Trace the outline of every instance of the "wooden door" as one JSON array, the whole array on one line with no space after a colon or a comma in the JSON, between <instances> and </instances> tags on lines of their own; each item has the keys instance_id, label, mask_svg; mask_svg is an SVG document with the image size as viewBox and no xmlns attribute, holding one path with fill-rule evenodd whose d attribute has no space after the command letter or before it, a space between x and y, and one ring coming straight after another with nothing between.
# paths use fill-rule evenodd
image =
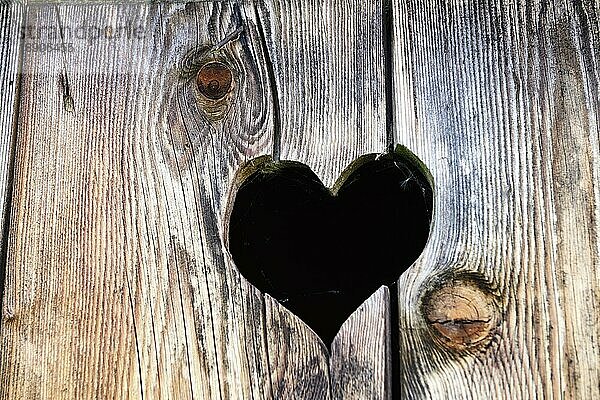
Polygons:
<instances>
[{"instance_id":1,"label":"wooden door","mask_svg":"<svg viewBox=\"0 0 600 400\"><path fill-rule=\"evenodd\" d=\"M66 2L10 1L0 3L0 194L3 200L1 250L0 399L180 398L185 399L477 399L600 398L600 153L598 84L600 48L599 2L593 0L517 1L348 1L231 1L184 2ZM227 248L227 224L238 171L246 163L263 155L305 163L329 187L351 162L366 154L381 153L396 145L404 145L426 164L433 180L434 208L429 240L418 260L398 279L396 292L383 285L345 322L329 350L309 327L268 294L262 294L240 275ZM231 70L231 85L212 99L201 93L196 79L202 67L215 61Z\"/></svg>"}]
</instances>

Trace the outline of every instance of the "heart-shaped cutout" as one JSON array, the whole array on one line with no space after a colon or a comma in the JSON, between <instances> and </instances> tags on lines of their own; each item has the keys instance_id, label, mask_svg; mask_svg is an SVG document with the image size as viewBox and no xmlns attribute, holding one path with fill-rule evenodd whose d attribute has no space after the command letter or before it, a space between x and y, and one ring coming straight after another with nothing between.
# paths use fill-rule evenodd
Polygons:
<instances>
[{"instance_id":1,"label":"heart-shaped cutout","mask_svg":"<svg viewBox=\"0 0 600 400\"><path fill-rule=\"evenodd\" d=\"M268 293L305 322L329 345L346 319L375 291L382 285L393 285L399 277L420 255L428 239L432 208L432 189L423 164L407 148L400 148L394 153L363 156L350 165L340 177L333 189L327 189L307 165L290 161L273 161L269 156L253 160L242 169L229 221L229 248L234 261L243 276L262 292Z\"/></svg>"}]
</instances>

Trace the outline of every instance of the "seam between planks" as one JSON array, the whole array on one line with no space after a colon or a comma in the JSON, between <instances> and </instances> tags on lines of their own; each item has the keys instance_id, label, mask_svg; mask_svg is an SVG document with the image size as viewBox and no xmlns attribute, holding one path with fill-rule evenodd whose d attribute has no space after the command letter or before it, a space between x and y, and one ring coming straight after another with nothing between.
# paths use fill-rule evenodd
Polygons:
<instances>
[{"instance_id":1,"label":"seam between planks","mask_svg":"<svg viewBox=\"0 0 600 400\"><path fill-rule=\"evenodd\" d=\"M6 279L8 258L8 249L13 193L15 171L17 135L20 113L22 78L24 51L23 39L18 35L18 46L17 66L13 105L13 113L11 127L7 176L6 182L4 207L2 211L3 217L2 235L2 240L0 244L0 338L2 333L4 315L3 311ZM27 21L27 11L26 4L22 4L21 17L19 21L19 26L24 26ZM9 4L9 9L14 4Z\"/></svg>"}]
</instances>

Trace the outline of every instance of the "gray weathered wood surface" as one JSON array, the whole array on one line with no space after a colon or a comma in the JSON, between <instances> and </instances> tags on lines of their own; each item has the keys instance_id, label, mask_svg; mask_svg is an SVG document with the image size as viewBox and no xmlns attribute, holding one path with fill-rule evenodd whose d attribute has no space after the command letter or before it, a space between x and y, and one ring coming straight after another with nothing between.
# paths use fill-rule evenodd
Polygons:
<instances>
[{"instance_id":1,"label":"gray weathered wood surface","mask_svg":"<svg viewBox=\"0 0 600 400\"><path fill-rule=\"evenodd\" d=\"M336 399L388 399L392 392L391 349L390 324L391 320L390 311L390 295L387 287L382 287L369 298L344 324L332 344L330 364L331 384L332 397Z\"/></svg>"},{"instance_id":2,"label":"gray weathered wood surface","mask_svg":"<svg viewBox=\"0 0 600 400\"><path fill-rule=\"evenodd\" d=\"M74 52L25 51L21 62L18 35L0 42L1 127L0 190L13 189L0 338L0 399L103 398L262 399L388 398L395 380L400 398L600 398L600 241L600 156L598 116L599 3L595 1L393 1L394 142L406 145L428 165L435 183L435 211L430 240L421 258L399 281L399 327L394 327L388 288L381 288L350 317L333 343L331 356L312 330L267 295L262 295L239 275L227 252L227 216L239 166L265 153L304 162L330 187L345 167L362 154L384 152L387 146L382 2L270 1L177 3L0 4L0 27L14 35L19 24L68 28L139 25L141 37L106 40L25 39L23 44L73 42ZM502 319L489 344L474 351L453 350L439 344L422 313L423 295L445 278L477 275L497 301ZM231 95L215 104L202 100L193 79L202 62L222 59L234 67L235 84ZM13 125L16 129L14 184L8 186ZM392 354L391 329L399 329L399 354ZM274 100L280 106L280 138L275 133ZM275 80L270 81L268 65L272 64ZM13 78L21 70L20 89ZM391 359L400 359L392 372Z\"/></svg>"},{"instance_id":3,"label":"gray weathered wood surface","mask_svg":"<svg viewBox=\"0 0 600 400\"><path fill-rule=\"evenodd\" d=\"M419 261L400 280L401 381L403 398L455 399L460 398L549 398L591 399L600 397L600 278L599 237L600 195L599 98L598 87L600 38L597 1L480 1L395 1L396 116L398 141L407 145L429 166L435 181L435 214L430 241ZM475 354L453 353L432 343L419 306L424 289L441 276L469 274L474 272L486 279L499 297L504 317L489 349Z\"/></svg>"}]
</instances>

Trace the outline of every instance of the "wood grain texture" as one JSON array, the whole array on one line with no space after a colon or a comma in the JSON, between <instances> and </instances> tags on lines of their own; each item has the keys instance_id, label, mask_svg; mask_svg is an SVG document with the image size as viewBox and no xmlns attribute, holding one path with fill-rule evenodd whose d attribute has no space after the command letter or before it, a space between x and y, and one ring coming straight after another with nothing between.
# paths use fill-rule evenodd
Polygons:
<instances>
[{"instance_id":1,"label":"wood grain texture","mask_svg":"<svg viewBox=\"0 0 600 400\"><path fill-rule=\"evenodd\" d=\"M309 165L327 186L332 186L344 168L360 155L386 151L382 2L289 1L165 3L0 5L1 32L14 32L19 18L34 26L63 27L63 37L26 38L24 44L74 45L74 52L25 51L16 125L15 176L0 342L0 399L98 398L267 399L389 398L391 304L387 288L380 289L349 318L334 341L331 354L309 328L269 296L263 296L239 275L227 251L227 217L237 170L248 160L271 152ZM431 237L423 255L398 282L400 361L398 376L401 399L600 398L600 240L600 159L598 69L600 34L598 1L482 1L394 0L394 114L396 142L407 146L427 164L435 182L435 211ZM501 322L484 348L450 349L439 342L422 314L423 299L430 289L454 279L478 283L501 312ZM3 40L0 44L1 105L2 149L10 147L5 131L13 126L17 44ZM235 72L232 93L213 103L200 96L192 78L204 62L225 61ZM109 37L69 38L68 30L83 26L109 28ZM130 25L142 31L132 37L116 36L116 28ZM275 136L273 92L280 111L281 137ZM3 166L0 150L0 191L8 187ZM264 28L267 55L260 38L259 25ZM268 65L272 64L275 80L270 82Z\"/></svg>"},{"instance_id":2,"label":"wood grain texture","mask_svg":"<svg viewBox=\"0 0 600 400\"><path fill-rule=\"evenodd\" d=\"M1 96L0 101L0 213L0 246L2 246L0 265L0 296L3 291L5 276L5 269L7 240L6 229L10 215L10 204L12 180L13 152L15 132L15 126L18 116L19 74L21 66L22 44L19 33L19 28L23 23L24 5L12 2L0 2L0 92ZM0 317L0 329L3 322Z\"/></svg>"},{"instance_id":3,"label":"wood grain texture","mask_svg":"<svg viewBox=\"0 0 600 400\"><path fill-rule=\"evenodd\" d=\"M316 1L295 2L285 1L275 1L262 4L260 8L264 16L267 41L274 67L281 111L281 159L299 161L309 166L328 187L332 187L344 169L353 161L362 155L370 153L379 153L385 150L385 115L381 2L349 2L337 4L326 4Z\"/></svg>"},{"instance_id":4,"label":"wood grain texture","mask_svg":"<svg viewBox=\"0 0 600 400\"><path fill-rule=\"evenodd\" d=\"M429 166L435 182L435 213L430 240L421 258L399 281L402 398L470 399L491 398L505 399L550 398L590 399L600 397L600 354L599 239L599 197L598 62L599 48L598 2L592 1L450 1L394 1L395 89L396 131L398 141L412 149ZM477 352L452 351L436 343L420 311L423 295L437 282L462 275L485 282L504 314L489 346Z\"/></svg>"},{"instance_id":5,"label":"wood grain texture","mask_svg":"<svg viewBox=\"0 0 600 400\"><path fill-rule=\"evenodd\" d=\"M29 25L62 27L64 32L83 26L110 30L110 38L43 37L31 41L72 43L74 52L32 52L26 54L17 147L16 179L2 338L1 377L0 398L170 398L227 399L270 398L279 386L307 385L293 372L303 370L313 373L320 348L304 353L315 342L304 324L283 337L273 336L268 321L288 318L288 311L270 306L267 322L263 297L239 276L229 257L223 238L230 185L239 166L249 159L272 151L272 107L261 44L257 37L254 7L250 3L192 3L188 4L38 5L27 8ZM224 59L236 73L233 94L217 105L200 99L192 78L203 61ZM294 363L288 372L269 356L267 345L274 340ZM129 24L140 28L140 37L116 36L117 28Z\"/></svg>"},{"instance_id":6,"label":"wood grain texture","mask_svg":"<svg viewBox=\"0 0 600 400\"><path fill-rule=\"evenodd\" d=\"M332 343L330 367L332 383L332 398L337 399L392 399L391 365L390 308L390 292L387 287L383 286L375 293L345 322L337 336ZM382 357L378 361L375 357Z\"/></svg>"},{"instance_id":7,"label":"wood grain texture","mask_svg":"<svg viewBox=\"0 0 600 400\"><path fill-rule=\"evenodd\" d=\"M328 351L316 334L303 322L267 294L265 294L265 300L267 321L269 361L272 383L272 390L268 397L275 399L330 399L330 375L328 365Z\"/></svg>"}]
</instances>

